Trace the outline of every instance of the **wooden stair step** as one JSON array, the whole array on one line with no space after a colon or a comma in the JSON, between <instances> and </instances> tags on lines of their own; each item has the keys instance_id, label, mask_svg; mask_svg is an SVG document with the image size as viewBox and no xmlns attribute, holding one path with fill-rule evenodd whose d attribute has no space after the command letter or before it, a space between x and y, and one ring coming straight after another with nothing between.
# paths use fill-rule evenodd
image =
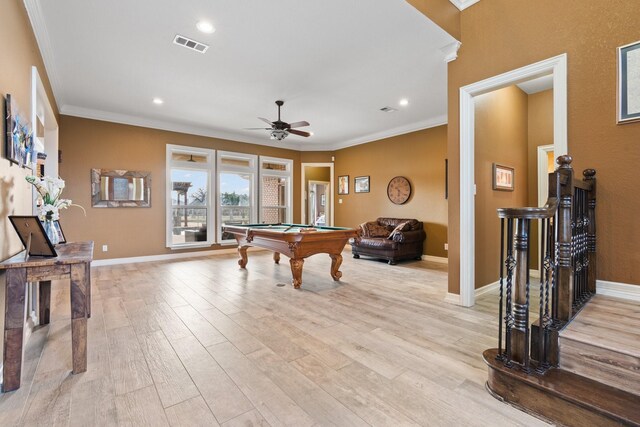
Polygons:
<instances>
[{"instance_id":1,"label":"wooden stair step","mask_svg":"<svg viewBox=\"0 0 640 427\"><path fill-rule=\"evenodd\" d=\"M560 368L595 380L640 396L640 304L610 297L596 296L560 334Z\"/></svg>"},{"instance_id":2,"label":"wooden stair step","mask_svg":"<svg viewBox=\"0 0 640 427\"><path fill-rule=\"evenodd\" d=\"M636 395L562 369L551 369L543 375L522 372L518 367L508 368L501 362L496 360L497 349L489 349L482 354L489 369L487 387L494 396L537 416L568 426L580 426L591 425L604 426L623 425L640 426L640 398Z\"/></svg>"}]
</instances>

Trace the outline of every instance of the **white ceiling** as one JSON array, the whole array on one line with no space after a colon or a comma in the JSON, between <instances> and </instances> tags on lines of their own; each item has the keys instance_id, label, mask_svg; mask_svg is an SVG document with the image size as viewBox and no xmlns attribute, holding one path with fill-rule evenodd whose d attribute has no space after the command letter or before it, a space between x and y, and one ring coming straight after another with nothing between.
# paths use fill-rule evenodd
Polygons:
<instances>
[{"instance_id":1,"label":"white ceiling","mask_svg":"<svg viewBox=\"0 0 640 427\"><path fill-rule=\"evenodd\" d=\"M330 150L446 123L447 99L445 48L456 40L403 0L270 0L181 0L55 0L25 0L61 113L66 114L302 150ZM245 127L259 127L263 124L256 117L277 118L275 99L284 99L283 120L290 122L308 120L315 135L305 139L291 134L283 143L269 140L267 131L245 131ZM204 55L171 43L177 33L211 46ZM194 25L201 19L211 20L217 30L212 34L201 34ZM378 110L386 106L397 108L398 112L384 113ZM401 97L410 100L407 108L397 105ZM165 100L160 107L151 102L155 96Z\"/></svg>"}]
</instances>

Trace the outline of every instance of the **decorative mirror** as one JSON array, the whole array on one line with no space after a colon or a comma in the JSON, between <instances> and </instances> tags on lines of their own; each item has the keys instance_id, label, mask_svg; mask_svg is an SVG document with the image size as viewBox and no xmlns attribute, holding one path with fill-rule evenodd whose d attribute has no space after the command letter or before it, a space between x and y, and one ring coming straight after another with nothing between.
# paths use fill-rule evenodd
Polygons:
<instances>
[{"instance_id":1,"label":"decorative mirror","mask_svg":"<svg viewBox=\"0 0 640 427\"><path fill-rule=\"evenodd\" d=\"M137 171L102 169L91 169L92 195L92 207L107 207L111 208L120 207L150 207L151 177L151 173L146 171Z\"/></svg>"}]
</instances>

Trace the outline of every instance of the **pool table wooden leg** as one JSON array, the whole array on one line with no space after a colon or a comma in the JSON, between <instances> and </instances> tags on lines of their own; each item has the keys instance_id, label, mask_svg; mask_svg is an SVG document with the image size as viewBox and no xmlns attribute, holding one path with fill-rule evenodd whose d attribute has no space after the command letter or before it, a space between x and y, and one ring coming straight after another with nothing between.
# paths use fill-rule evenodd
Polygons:
<instances>
[{"instance_id":1,"label":"pool table wooden leg","mask_svg":"<svg viewBox=\"0 0 640 427\"><path fill-rule=\"evenodd\" d=\"M295 289L300 289L302 282L302 274L304 259L297 259L291 258L290 261L291 268L293 279L293 285Z\"/></svg>"},{"instance_id":2,"label":"pool table wooden leg","mask_svg":"<svg viewBox=\"0 0 640 427\"><path fill-rule=\"evenodd\" d=\"M238 261L240 268L245 268L247 264L248 260L247 252L248 246L238 246L238 253L240 257Z\"/></svg>"},{"instance_id":3,"label":"pool table wooden leg","mask_svg":"<svg viewBox=\"0 0 640 427\"><path fill-rule=\"evenodd\" d=\"M276 252L275 251L273 255L273 259L275 263L275 264L279 264L280 260L280 253Z\"/></svg>"},{"instance_id":4,"label":"pool table wooden leg","mask_svg":"<svg viewBox=\"0 0 640 427\"><path fill-rule=\"evenodd\" d=\"M339 271L339 269L342 263L343 258L341 254L329 254L332 260L331 269L331 275L334 280L337 281L341 278L342 274L343 273Z\"/></svg>"}]
</instances>

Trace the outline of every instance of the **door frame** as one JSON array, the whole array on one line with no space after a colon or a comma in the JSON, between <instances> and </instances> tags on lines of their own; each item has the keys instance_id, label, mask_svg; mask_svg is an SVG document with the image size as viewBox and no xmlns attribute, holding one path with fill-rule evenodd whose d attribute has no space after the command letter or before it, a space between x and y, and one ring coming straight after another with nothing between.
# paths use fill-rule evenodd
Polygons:
<instances>
[{"instance_id":1,"label":"door frame","mask_svg":"<svg viewBox=\"0 0 640 427\"><path fill-rule=\"evenodd\" d=\"M499 89L518 83L547 75L553 75L554 140L555 155L559 156L568 153L567 130L567 53L560 55L498 75L460 88L460 183L459 230L459 265L460 295L447 294L447 301L466 307L474 306L475 300L475 199L474 158L475 142L474 138L475 124L475 97Z\"/></svg>"},{"instance_id":2,"label":"door frame","mask_svg":"<svg viewBox=\"0 0 640 427\"><path fill-rule=\"evenodd\" d=\"M314 185L324 185L327 187L327 191L329 195L329 197L326 201L327 205L328 203L328 209L325 210L325 215L327 216L328 212L330 212L332 206L331 205L331 198L330 196L332 191L330 181L309 180L308 182L309 186ZM329 225L327 221L324 225ZM327 219L327 217L324 218Z\"/></svg>"},{"instance_id":3,"label":"door frame","mask_svg":"<svg viewBox=\"0 0 640 427\"><path fill-rule=\"evenodd\" d=\"M537 185L538 193L537 198L539 207L544 206L548 198L548 153L554 151L554 145L548 145L537 146ZM540 250L538 250L537 258L538 258L538 270L539 277L542 277L542 259ZM542 240L542 231L541 227L538 227L538 248Z\"/></svg>"},{"instance_id":4,"label":"door frame","mask_svg":"<svg viewBox=\"0 0 640 427\"><path fill-rule=\"evenodd\" d=\"M307 191L305 183L306 179L305 167L328 167L330 170L330 215L327 223L330 227L334 225L334 211L335 207L334 200L334 163L330 162L323 163L301 163L301 224L308 224L307 217L306 207Z\"/></svg>"}]
</instances>

